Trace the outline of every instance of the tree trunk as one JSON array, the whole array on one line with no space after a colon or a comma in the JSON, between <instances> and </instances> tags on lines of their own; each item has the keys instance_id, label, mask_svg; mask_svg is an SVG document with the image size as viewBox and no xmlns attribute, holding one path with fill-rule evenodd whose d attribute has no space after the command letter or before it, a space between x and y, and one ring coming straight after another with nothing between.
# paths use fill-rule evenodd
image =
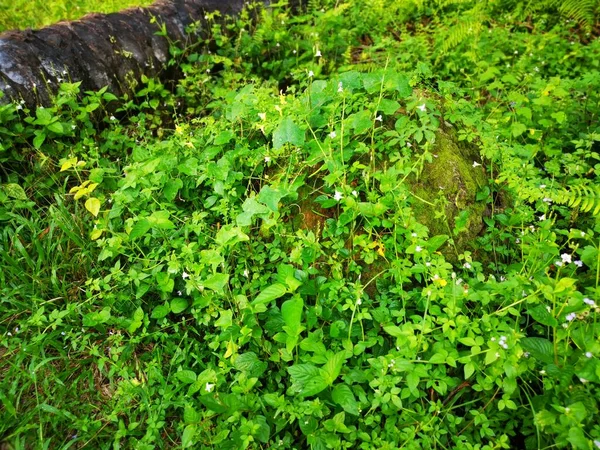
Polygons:
<instances>
[{"instance_id":1,"label":"tree trunk","mask_svg":"<svg viewBox=\"0 0 600 450\"><path fill-rule=\"evenodd\" d=\"M91 14L78 21L63 22L38 30L10 31L0 35L0 89L6 96L0 101L23 100L27 106L48 105L51 101L52 95L61 81L81 81L81 91L97 90L106 86L117 96L131 91L132 81L140 79L142 74L151 77L158 76L163 79L173 76L165 70L169 55L169 41L185 42L188 37L185 32L186 27L195 22L200 22L199 33L207 29L205 14L217 10L224 14L237 14L243 8L244 0L158 0L148 8L134 8L111 14ZM161 23L166 27L166 37L156 35L161 29Z\"/></svg>"}]
</instances>

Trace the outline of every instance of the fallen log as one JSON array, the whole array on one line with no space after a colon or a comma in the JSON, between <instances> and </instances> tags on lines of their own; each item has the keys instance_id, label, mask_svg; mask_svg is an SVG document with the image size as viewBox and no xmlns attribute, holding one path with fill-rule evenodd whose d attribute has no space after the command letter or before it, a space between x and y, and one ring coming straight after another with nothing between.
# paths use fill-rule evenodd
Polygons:
<instances>
[{"instance_id":1,"label":"fallen log","mask_svg":"<svg viewBox=\"0 0 600 450\"><path fill-rule=\"evenodd\" d=\"M169 80L174 76L165 69L170 56L169 51L170 42L185 43L190 37L185 30L190 25L198 23L198 36L208 29L206 14L216 11L229 15L239 13L245 4L244 0L159 0L146 8L132 8L113 14L90 14L79 20L59 23L39 30L11 31L0 34L0 89L5 95L0 101L23 100L28 107L50 104L55 91L62 81L81 82L81 91L95 91L107 86L109 91L119 96L131 91L143 75Z\"/></svg>"}]
</instances>

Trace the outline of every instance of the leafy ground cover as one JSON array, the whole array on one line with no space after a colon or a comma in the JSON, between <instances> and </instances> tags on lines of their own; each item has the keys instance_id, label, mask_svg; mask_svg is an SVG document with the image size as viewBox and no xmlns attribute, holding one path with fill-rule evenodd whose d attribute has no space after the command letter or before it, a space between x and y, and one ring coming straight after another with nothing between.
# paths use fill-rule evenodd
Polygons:
<instances>
[{"instance_id":1,"label":"leafy ground cover","mask_svg":"<svg viewBox=\"0 0 600 450\"><path fill-rule=\"evenodd\" d=\"M173 53L185 76L172 93L155 80L147 80L135 99L118 99L104 91L78 97L78 84L63 84L53 107L27 111L17 102L0 107L2 158L0 261L0 369L1 435L10 448L40 447L149 448L335 448L396 449L592 448L600 446L598 309L600 276L598 163L600 62L596 2L548 2L525 7L515 2L375 2L314 0L303 15L291 15L282 5L266 10L256 7L221 26L215 21L205 46ZM466 208L458 194L447 196L454 177L437 186L422 181L432 173L454 172L449 147L463 153L461 174L475 208Z\"/></svg>"},{"instance_id":2,"label":"leafy ground cover","mask_svg":"<svg viewBox=\"0 0 600 450\"><path fill-rule=\"evenodd\" d=\"M34 0L17 0L10 2L3 2L0 6L0 32L13 29L40 28L62 20L77 20L86 14L94 12L101 13L109 13L118 11L125 8L136 6L146 6L152 3L152 0L56 0L49 1Z\"/></svg>"}]
</instances>

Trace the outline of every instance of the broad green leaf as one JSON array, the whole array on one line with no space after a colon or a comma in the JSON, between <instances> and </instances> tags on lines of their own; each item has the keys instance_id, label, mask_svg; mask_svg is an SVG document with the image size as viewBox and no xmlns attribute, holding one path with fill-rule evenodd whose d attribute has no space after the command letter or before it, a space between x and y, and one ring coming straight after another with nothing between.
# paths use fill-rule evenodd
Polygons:
<instances>
[{"instance_id":1,"label":"broad green leaf","mask_svg":"<svg viewBox=\"0 0 600 450\"><path fill-rule=\"evenodd\" d=\"M420 381L420 377L419 376L415 371L412 371L407 374L407 385L410 391L413 395L418 395L418 390L417 388Z\"/></svg>"},{"instance_id":2,"label":"broad green leaf","mask_svg":"<svg viewBox=\"0 0 600 450\"><path fill-rule=\"evenodd\" d=\"M330 357L323 367L322 369L325 375L325 379L330 386L336 380L340 373L342 367L344 363L347 358L347 354L345 350L343 350Z\"/></svg>"},{"instance_id":3,"label":"broad green leaf","mask_svg":"<svg viewBox=\"0 0 600 450\"><path fill-rule=\"evenodd\" d=\"M175 373L176 377L179 381L180 381L186 384L190 384L195 382L197 377L195 372L191 370L183 370Z\"/></svg>"},{"instance_id":4,"label":"broad green leaf","mask_svg":"<svg viewBox=\"0 0 600 450\"><path fill-rule=\"evenodd\" d=\"M257 297L250 303L254 306L268 303L276 299L281 297L286 294L287 290L286 286L280 283L276 283L263 289Z\"/></svg>"},{"instance_id":5,"label":"broad green leaf","mask_svg":"<svg viewBox=\"0 0 600 450\"><path fill-rule=\"evenodd\" d=\"M183 181L178 178L173 180L169 180L165 185L163 189L163 194L168 201L173 201L175 198L178 192L183 186Z\"/></svg>"},{"instance_id":6,"label":"broad green leaf","mask_svg":"<svg viewBox=\"0 0 600 450\"><path fill-rule=\"evenodd\" d=\"M222 227L217 233L215 239L217 244L223 246L227 245L231 246L239 242L248 241L249 237L242 231L240 227L237 227L232 224L229 224Z\"/></svg>"},{"instance_id":7,"label":"broad green leaf","mask_svg":"<svg viewBox=\"0 0 600 450\"><path fill-rule=\"evenodd\" d=\"M560 293L570 288L578 281L572 278L561 278L556 285L554 289L554 293Z\"/></svg>"},{"instance_id":8,"label":"broad green leaf","mask_svg":"<svg viewBox=\"0 0 600 450\"><path fill-rule=\"evenodd\" d=\"M517 137L524 133L527 129L527 127L526 126L522 124L517 122L513 122L511 126L511 130L513 137Z\"/></svg>"},{"instance_id":9,"label":"broad green leaf","mask_svg":"<svg viewBox=\"0 0 600 450\"><path fill-rule=\"evenodd\" d=\"M269 185L264 185L258 195L258 201L266 205L271 211L276 212L278 211L281 198L285 197L286 194L279 190L271 188Z\"/></svg>"},{"instance_id":10,"label":"broad green leaf","mask_svg":"<svg viewBox=\"0 0 600 450\"><path fill-rule=\"evenodd\" d=\"M142 325L144 316L144 312L142 308L138 307L134 313L132 320L128 328L128 333L133 333Z\"/></svg>"},{"instance_id":11,"label":"broad green leaf","mask_svg":"<svg viewBox=\"0 0 600 450\"><path fill-rule=\"evenodd\" d=\"M252 220L255 215L261 215L268 214L270 211L268 207L260 203L254 198L247 198L244 202L242 206L243 212L236 217L236 221L237 225L242 226L248 226L252 225Z\"/></svg>"},{"instance_id":12,"label":"broad green leaf","mask_svg":"<svg viewBox=\"0 0 600 450\"><path fill-rule=\"evenodd\" d=\"M387 99L382 99L379 105L378 109L387 115L392 115L400 108L400 104L396 101Z\"/></svg>"},{"instance_id":13,"label":"broad green leaf","mask_svg":"<svg viewBox=\"0 0 600 450\"><path fill-rule=\"evenodd\" d=\"M259 441L266 444L269 440L271 432L270 428L265 417L261 415L258 415L253 418L254 425L259 425L254 434Z\"/></svg>"},{"instance_id":14,"label":"broad green leaf","mask_svg":"<svg viewBox=\"0 0 600 450\"><path fill-rule=\"evenodd\" d=\"M172 221L169 220L170 212L162 210L164 211L156 211L151 214L148 218L149 223L154 227L160 229L171 229L176 228Z\"/></svg>"},{"instance_id":15,"label":"broad green leaf","mask_svg":"<svg viewBox=\"0 0 600 450\"><path fill-rule=\"evenodd\" d=\"M315 395L328 387L328 383L322 370L310 364L297 364L288 368L288 372L292 378L293 383L291 389L298 394L303 397Z\"/></svg>"},{"instance_id":16,"label":"broad green leaf","mask_svg":"<svg viewBox=\"0 0 600 450\"><path fill-rule=\"evenodd\" d=\"M393 337L399 337L404 335L404 333L400 327L393 325L390 326L385 326L383 327L384 331Z\"/></svg>"},{"instance_id":17,"label":"broad green leaf","mask_svg":"<svg viewBox=\"0 0 600 450\"><path fill-rule=\"evenodd\" d=\"M170 306L168 303L164 303L166 304L156 306L153 310L151 314L151 318L154 319L161 319L167 316L170 312Z\"/></svg>"},{"instance_id":18,"label":"broad green leaf","mask_svg":"<svg viewBox=\"0 0 600 450\"><path fill-rule=\"evenodd\" d=\"M464 376L465 380L469 379L473 374L475 370L475 367L473 363L471 361L464 366Z\"/></svg>"},{"instance_id":19,"label":"broad green leaf","mask_svg":"<svg viewBox=\"0 0 600 450\"><path fill-rule=\"evenodd\" d=\"M88 327L97 326L95 325L106 323L111 317L111 311L110 307L105 307L100 311L96 312L92 312L85 315L83 319L83 326Z\"/></svg>"},{"instance_id":20,"label":"broad green leaf","mask_svg":"<svg viewBox=\"0 0 600 450\"><path fill-rule=\"evenodd\" d=\"M174 287L174 281L169 273L165 272L160 272L155 275L158 288L162 292L169 293L173 291Z\"/></svg>"},{"instance_id":21,"label":"broad green leaf","mask_svg":"<svg viewBox=\"0 0 600 450\"><path fill-rule=\"evenodd\" d=\"M359 416L358 404L355 399L354 395L350 387L346 384L339 384L334 387L332 393L332 399L338 404L347 412L356 416Z\"/></svg>"},{"instance_id":22,"label":"broad green leaf","mask_svg":"<svg viewBox=\"0 0 600 450\"><path fill-rule=\"evenodd\" d=\"M19 200L28 200L26 193L22 187L18 184L14 183L2 184L2 188L5 193L8 197L13 198Z\"/></svg>"},{"instance_id":23,"label":"broad green leaf","mask_svg":"<svg viewBox=\"0 0 600 450\"><path fill-rule=\"evenodd\" d=\"M520 342L522 349L530 353L532 357L543 362L547 364L552 364L554 361L554 351L552 343L548 340L544 338L535 337L521 338Z\"/></svg>"},{"instance_id":24,"label":"broad green leaf","mask_svg":"<svg viewBox=\"0 0 600 450\"><path fill-rule=\"evenodd\" d=\"M134 226L133 226L129 235L130 239L134 239L138 238L142 236L148 231L150 230L151 226L150 222L145 218L143 218L138 220Z\"/></svg>"},{"instance_id":25,"label":"broad green leaf","mask_svg":"<svg viewBox=\"0 0 600 450\"><path fill-rule=\"evenodd\" d=\"M216 145L222 145L228 142L235 136L234 133L230 130L226 130L217 135L214 141L215 146Z\"/></svg>"},{"instance_id":26,"label":"broad green leaf","mask_svg":"<svg viewBox=\"0 0 600 450\"><path fill-rule=\"evenodd\" d=\"M409 97L412 93L412 88L410 85L410 80L406 75L392 72L387 74L385 80L385 85L388 89L392 89L397 91L400 98L405 98Z\"/></svg>"},{"instance_id":27,"label":"broad green leaf","mask_svg":"<svg viewBox=\"0 0 600 450\"><path fill-rule=\"evenodd\" d=\"M101 204L100 200L94 197L91 197L87 199L85 203L85 207L93 216L97 217L98 214L100 209Z\"/></svg>"},{"instance_id":28,"label":"broad green leaf","mask_svg":"<svg viewBox=\"0 0 600 450\"><path fill-rule=\"evenodd\" d=\"M229 280L229 274L217 273L207 278L205 281L201 282L203 286L219 294L224 295L224 288L227 284Z\"/></svg>"},{"instance_id":29,"label":"broad green leaf","mask_svg":"<svg viewBox=\"0 0 600 450\"><path fill-rule=\"evenodd\" d=\"M220 313L220 317L215 321L214 326L226 329L226 328L230 327L233 323L233 311L231 310L221 310Z\"/></svg>"},{"instance_id":30,"label":"broad green leaf","mask_svg":"<svg viewBox=\"0 0 600 450\"><path fill-rule=\"evenodd\" d=\"M275 149L281 148L284 144L289 143L299 146L303 146L305 139L305 133L299 126L295 124L291 118L288 117L283 120L275 130L273 134L273 145Z\"/></svg>"},{"instance_id":31,"label":"broad green leaf","mask_svg":"<svg viewBox=\"0 0 600 450\"><path fill-rule=\"evenodd\" d=\"M292 336L296 336L300 334L303 329L302 324L302 314L304 306L303 300L300 296L296 295L293 298L284 302L281 307L281 313L286 326L284 329L286 333Z\"/></svg>"},{"instance_id":32,"label":"broad green leaf","mask_svg":"<svg viewBox=\"0 0 600 450\"><path fill-rule=\"evenodd\" d=\"M174 314L178 314L184 311L188 306L188 302L186 299L177 297L171 300L170 304L170 308L171 310Z\"/></svg>"},{"instance_id":33,"label":"broad green leaf","mask_svg":"<svg viewBox=\"0 0 600 450\"><path fill-rule=\"evenodd\" d=\"M266 362L260 361L257 355L253 352L249 352L238 355L234 363L234 367L238 370L246 373L251 377L260 377L266 370L268 365Z\"/></svg>"},{"instance_id":34,"label":"broad green leaf","mask_svg":"<svg viewBox=\"0 0 600 450\"><path fill-rule=\"evenodd\" d=\"M535 307L527 310L527 312L534 320L543 325L554 327L558 326L558 322L553 316L547 309L544 305L538 305Z\"/></svg>"},{"instance_id":35,"label":"broad green leaf","mask_svg":"<svg viewBox=\"0 0 600 450\"><path fill-rule=\"evenodd\" d=\"M364 110L357 113L350 115L347 120L350 127L354 129L356 135L361 134L365 132L370 129L373 125L373 118L372 113L366 110Z\"/></svg>"}]
</instances>

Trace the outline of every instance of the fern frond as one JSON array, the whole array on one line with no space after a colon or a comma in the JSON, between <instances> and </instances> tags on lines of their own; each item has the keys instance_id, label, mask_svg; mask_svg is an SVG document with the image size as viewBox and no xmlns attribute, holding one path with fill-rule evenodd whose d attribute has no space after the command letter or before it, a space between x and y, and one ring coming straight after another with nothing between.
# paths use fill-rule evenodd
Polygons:
<instances>
[{"instance_id":1,"label":"fern frond","mask_svg":"<svg viewBox=\"0 0 600 450\"><path fill-rule=\"evenodd\" d=\"M564 189L552 196L555 203L564 204L572 208L578 208L583 212L591 212L593 216L598 216L600 213L600 186L596 185L575 185L568 189Z\"/></svg>"},{"instance_id":2,"label":"fern frond","mask_svg":"<svg viewBox=\"0 0 600 450\"><path fill-rule=\"evenodd\" d=\"M482 22L473 17L472 17L467 20L458 23L450 29L448 34L441 35L438 39L442 39L442 44L441 48L442 54L448 53L446 52L457 47L469 37L479 34L483 26Z\"/></svg>"},{"instance_id":3,"label":"fern frond","mask_svg":"<svg viewBox=\"0 0 600 450\"><path fill-rule=\"evenodd\" d=\"M593 26L595 18L594 12L596 1L592 0L562 0L558 8L560 14L570 19L575 21L583 27L590 28Z\"/></svg>"}]
</instances>

